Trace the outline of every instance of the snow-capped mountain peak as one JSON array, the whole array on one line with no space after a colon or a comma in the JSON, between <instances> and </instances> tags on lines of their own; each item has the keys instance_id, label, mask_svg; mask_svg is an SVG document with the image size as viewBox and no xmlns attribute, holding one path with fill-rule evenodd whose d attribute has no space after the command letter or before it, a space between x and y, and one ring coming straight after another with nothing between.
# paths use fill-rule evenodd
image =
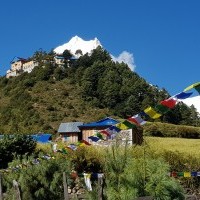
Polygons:
<instances>
[{"instance_id":1,"label":"snow-capped mountain peak","mask_svg":"<svg viewBox=\"0 0 200 200\"><path fill-rule=\"evenodd\" d=\"M71 38L70 41L62 45L55 48L54 51L54 52L58 54L62 54L65 50L69 50L73 55L76 55L77 50L81 50L83 55L87 53L89 53L89 54L95 49L99 46L103 47L102 46L100 42L96 37L92 40L86 41L81 38L77 36L75 36Z\"/></svg>"},{"instance_id":2,"label":"snow-capped mountain peak","mask_svg":"<svg viewBox=\"0 0 200 200\"><path fill-rule=\"evenodd\" d=\"M55 48L54 51L57 54L61 55L65 50L69 50L72 55L77 58L78 58L82 55L86 54L87 52L90 56L93 50L97 48L99 46L103 47L100 42L96 37L92 40L90 40L86 41L76 35L70 39L70 41L62 45ZM134 70L136 66L135 66L133 54L126 51L124 51L118 56L110 55L113 61L116 62L122 63L122 62L127 64L132 71L134 71Z\"/></svg>"}]
</instances>

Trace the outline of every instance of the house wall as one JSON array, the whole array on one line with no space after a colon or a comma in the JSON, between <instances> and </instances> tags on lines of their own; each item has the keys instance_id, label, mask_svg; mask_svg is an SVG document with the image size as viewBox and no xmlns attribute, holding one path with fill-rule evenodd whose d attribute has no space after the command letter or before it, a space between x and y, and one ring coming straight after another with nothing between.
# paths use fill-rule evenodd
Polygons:
<instances>
[{"instance_id":1,"label":"house wall","mask_svg":"<svg viewBox=\"0 0 200 200\"><path fill-rule=\"evenodd\" d=\"M87 141L89 142L91 141L87 138L90 136L93 136L96 132L96 130L82 130L82 139Z\"/></svg>"},{"instance_id":2,"label":"house wall","mask_svg":"<svg viewBox=\"0 0 200 200\"><path fill-rule=\"evenodd\" d=\"M141 145L143 141L143 129L138 127L138 128L129 129L127 130L123 130L119 133L117 134L117 138L122 141L123 144L126 140L128 140L128 144L134 144ZM95 135L98 131L106 129L106 127L100 129L96 127L95 129L90 129L82 130L82 134L83 140L85 140L89 142L90 143L94 143L87 137ZM111 141L109 140L106 142L108 143Z\"/></svg>"},{"instance_id":3,"label":"house wall","mask_svg":"<svg viewBox=\"0 0 200 200\"><path fill-rule=\"evenodd\" d=\"M75 143L78 142L78 133L61 133L62 137L62 141L65 142Z\"/></svg>"},{"instance_id":4,"label":"house wall","mask_svg":"<svg viewBox=\"0 0 200 200\"><path fill-rule=\"evenodd\" d=\"M94 128L89 128L84 130L83 128L82 133L82 139L87 141L90 142L91 142L90 139L87 138L90 136L92 136L99 131L102 130L106 129L108 127L92 127Z\"/></svg>"},{"instance_id":5,"label":"house wall","mask_svg":"<svg viewBox=\"0 0 200 200\"><path fill-rule=\"evenodd\" d=\"M38 66L38 62L33 61L32 59L31 61L24 63L22 67L23 71L26 72L30 73L34 68L34 67Z\"/></svg>"},{"instance_id":6,"label":"house wall","mask_svg":"<svg viewBox=\"0 0 200 200\"><path fill-rule=\"evenodd\" d=\"M20 61L13 62L11 65L11 70L13 71L17 70L21 70L22 68L23 63L20 59Z\"/></svg>"},{"instance_id":7,"label":"house wall","mask_svg":"<svg viewBox=\"0 0 200 200\"><path fill-rule=\"evenodd\" d=\"M14 77L18 75L17 72L18 71L14 71L8 70L6 74L6 78Z\"/></svg>"},{"instance_id":8,"label":"house wall","mask_svg":"<svg viewBox=\"0 0 200 200\"><path fill-rule=\"evenodd\" d=\"M64 63L64 58L58 57L54 57L55 63L59 65L63 65Z\"/></svg>"}]
</instances>

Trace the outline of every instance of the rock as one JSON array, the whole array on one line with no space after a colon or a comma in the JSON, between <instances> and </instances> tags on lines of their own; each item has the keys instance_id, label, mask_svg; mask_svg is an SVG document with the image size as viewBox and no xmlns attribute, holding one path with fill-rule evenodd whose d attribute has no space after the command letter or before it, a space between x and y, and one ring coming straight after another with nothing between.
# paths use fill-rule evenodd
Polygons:
<instances>
[{"instance_id":1,"label":"rock","mask_svg":"<svg viewBox=\"0 0 200 200\"><path fill-rule=\"evenodd\" d=\"M74 194L77 192L76 188L73 188L72 191L73 195Z\"/></svg>"},{"instance_id":2,"label":"rock","mask_svg":"<svg viewBox=\"0 0 200 200\"><path fill-rule=\"evenodd\" d=\"M68 194L71 194L72 192L72 191L69 187L68 189Z\"/></svg>"}]
</instances>

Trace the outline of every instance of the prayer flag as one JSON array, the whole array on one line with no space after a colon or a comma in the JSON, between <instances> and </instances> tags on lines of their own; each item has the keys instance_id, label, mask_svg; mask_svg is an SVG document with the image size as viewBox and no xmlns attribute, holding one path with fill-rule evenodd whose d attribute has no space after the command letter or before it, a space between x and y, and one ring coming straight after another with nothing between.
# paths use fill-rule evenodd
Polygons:
<instances>
[{"instance_id":1,"label":"prayer flag","mask_svg":"<svg viewBox=\"0 0 200 200\"><path fill-rule=\"evenodd\" d=\"M121 122L121 123L116 124L115 126L120 129L122 130L126 130L129 129L126 125Z\"/></svg>"},{"instance_id":2,"label":"prayer flag","mask_svg":"<svg viewBox=\"0 0 200 200\"><path fill-rule=\"evenodd\" d=\"M183 172L179 172L176 174L180 177L183 177L184 175L184 173Z\"/></svg>"},{"instance_id":3,"label":"prayer flag","mask_svg":"<svg viewBox=\"0 0 200 200\"><path fill-rule=\"evenodd\" d=\"M160 103L165 106L172 109L173 108L175 107L177 101L175 99L171 98L169 98L169 99L161 101Z\"/></svg>"},{"instance_id":4,"label":"prayer flag","mask_svg":"<svg viewBox=\"0 0 200 200\"><path fill-rule=\"evenodd\" d=\"M66 146L72 150L76 150L77 148L78 147L74 144L69 144L71 145Z\"/></svg>"},{"instance_id":5,"label":"prayer flag","mask_svg":"<svg viewBox=\"0 0 200 200\"><path fill-rule=\"evenodd\" d=\"M91 174L84 173L83 176L84 174L84 179L86 186L89 191L92 191L91 180L90 182Z\"/></svg>"},{"instance_id":6,"label":"prayer flag","mask_svg":"<svg viewBox=\"0 0 200 200\"><path fill-rule=\"evenodd\" d=\"M192 92L188 93L182 92L180 93L176 94L178 95L173 96L178 99L185 99L189 97L194 93Z\"/></svg>"},{"instance_id":7,"label":"prayer flag","mask_svg":"<svg viewBox=\"0 0 200 200\"><path fill-rule=\"evenodd\" d=\"M160 113L164 114L169 111L169 108L161 104L157 104L159 105L156 105L155 109L156 107L156 111L157 109Z\"/></svg>"},{"instance_id":8,"label":"prayer flag","mask_svg":"<svg viewBox=\"0 0 200 200\"><path fill-rule=\"evenodd\" d=\"M137 127L136 126L135 122L134 124L130 122L127 120L126 120L122 123L130 129L132 129L133 127Z\"/></svg>"},{"instance_id":9,"label":"prayer flag","mask_svg":"<svg viewBox=\"0 0 200 200\"><path fill-rule=\"evenodd\" d=\"M142 110L139 114L144 117L149 117L149 115L143 111Z\"/></svg>"},{"instance_id":10,"label":"prayer flag","mask_svg":"<svg viewBox=\"0 0 200 200\"><path fill-rule=\"evenodd\" d=\"M197 172L191 172L191 176L194 177L198 176L197 175Z\"/></svg>"},{"instance_id":11,"label":"prayer flag","mask_svg":"<svg viewBox=\"0 0 200 200\"><path fill-rule=\"evenodd\" d=\"M141 118L143 117L140 116L140 114L137 114L131 117L132 118L137 121L138 124L143 125L147 122ZM130 119L130 118L129 117L129 119Z\"/></svg>"},{"instance_id":12,"label":"prayer flag","mask_svg":"<svg viewBox=\"0 0 200 200\"><path fill-rule=\"evenodd\" d=\"M132 117L129 117L127 120L130 122L135 124L136 125L141 125L136 121L137 120Z\"/></svg>"},{"instance_id":13,"label":"prayer flag","mask_svg":"<svg viewBox=\"0 0 200 200\"><path fill-rule=\"evenodd\" d=\"M117 133L121 131L121 129L119 129L119 128L115 126L112 126L108 128L112 131L114 132L112 133Z\"/></svg>"},{"instance_id":14,"label":"prayer flag","mask_svg":"<svg viewBox=\"0 0 200 200\"><path fill-rule=\"evenodd\" d=\"M191 173L189 172L184 172L184 177L191 177Z\"/></svg>"},{"instance_id":15,"label":"prayer flag","mask_svg":"<svg viewBox=\"0 0 200 200\"><path fill-rule=\"evenodd\" d=\"M171 176L173 177L177 177L177 172L171 172Z\"/></svg>"},{"instance_id":16,"label":"prayer flag","mask_svg":"<svg viewBox=\"0 0 200 200\"><path fill-rule=\"evenodd\" d=\"M67 150L64 148L62 148L62 153L67 154Z\"/></svg>"},{"instance_id":17,"label":"prayer flag","mask_svg":"<svg viewBox=\"0 0 200 200\"><path fill-rule=\"evenodd\" d=\"M97 132L96 135L97 137L103 140L104 140L104 139L101 133L99 132Z\"/></svg>"},{"instance_id":18,"label":"prayer flag","mask_svg":"<svg viewBox=\"0 0 200 200\"><path fill-rule=\"evenodd\" d=\"M195 87L195 88L200 95L200 86L199 86Z\"/></svg>"},{"instance_id":19,"label":"prayer flag","mask_svg":"<svg viewBox=\"0 0 200 200\"><path fill-rule=\"evenodd\" d=\"M80 144L91 145L90 143L85 140L81 140L80 142L82 143Z\"/></svg>"},{"instance_id":20,"label":"prayer flag","mask_svg":"<svg viewBox=\"0 0 200 200\"><path fill-rule=\"evenodd\" d=\"M196 89L197 88L200 86L200 82L196 82L198 83L195 83L191 85L184 89L184 92L194 88Z\"/></svg>"},{"instance_id":21,"label":"prayer flag","mask_svg":"<svg viewBox=\"0 0 200 200\"><path fill-rule=\"evenodd\" d=\"M101 139L98 137L93 136L89 136L88 138L93 141L96 142Z\"/></svg>"},{"instance_id":22,"label":"prayer flag","mask_svg":"<svg viewBox=\"0 0 200 200\"><path fill-rule=\"evenodd\" d=\"M106 130L101 130L100 132L107 136L111 136L110 135Z\"/></svg>"},{"instance_id":23,"label":"prayer flag","mask_svg":"<svg viewBox=\"0 0 200 200\"><path fill-rule=\"evenodd\" d=\"M111 129L108 128L104 130L110 134L108 135L112 135L114 133Z\"/></svg>"},{"instance_id":24,"label":"prayer flag","mask_svg":"<svg viewBox=\"0 0 200 200\"><path fill-rule=\"evenodd\" d=\"M147 108L143 111L153 119L154 119L158 118L162 115L158 113L151 107L149 107Z\"/></svg>"}]
</instances>

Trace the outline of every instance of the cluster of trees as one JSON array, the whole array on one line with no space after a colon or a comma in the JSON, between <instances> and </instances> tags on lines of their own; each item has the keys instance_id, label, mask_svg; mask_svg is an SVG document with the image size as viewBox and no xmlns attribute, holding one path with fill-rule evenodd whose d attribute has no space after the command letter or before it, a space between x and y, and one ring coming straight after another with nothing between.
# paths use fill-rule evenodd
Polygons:
<instances>
[{"instance_id":1,"label":"cluster of trees","mask_svg":"<svg viewBox=\"0 0 200 200\"><path fill-rule=\"evenodd\" d=\"M153 107L160 101L169 97L169 93L164 88L160 90L157 86L153 86L149 84L135 72L132 72L125 63L117 63L113 62L109 54L105 49L99 47L90 55L86 54L81 56L77 59L72 59L72 55L68 50L64 51L63 56L65 59L64 65L62 67L55 64L54 59L55 53L52 51L48 53L44 51L36 51L31 59L33 59L39 62L39 66L34 68L34 69L30 74L25 73L18 77L7 79L4 77L0 77L0 88L1 92L0 97L1 102L0 111L0 120L2 127L0 127L0 132L30 132L35 126L34 131L43 128L46 131L52 131L51 121L47 122L44 118L42 118L40 113L33 105L38 102L37 94L32 95L31 91L41 82L45 83L46 86L69 80L69 84L73 85L78 92L78 96L73 98L79 98L89 105L94 108L104 109L106 108L110 111L106 114L117 116L116 117L126 118L138 113L149 106ZM200 119L194 107L189 108L184 104L178 104L175 108L171 110L159 119L159 121L168 123L200 126ZM51 105L51 108L55 109L57 105ZM62 120L59 116L54 121ZM70 107L76 107L76 105L70 105ZM79 116L82 115L78 113L75 115ZM69 90L68 92L67 92L70 97Z\"/></svg>"}]
</instances>

